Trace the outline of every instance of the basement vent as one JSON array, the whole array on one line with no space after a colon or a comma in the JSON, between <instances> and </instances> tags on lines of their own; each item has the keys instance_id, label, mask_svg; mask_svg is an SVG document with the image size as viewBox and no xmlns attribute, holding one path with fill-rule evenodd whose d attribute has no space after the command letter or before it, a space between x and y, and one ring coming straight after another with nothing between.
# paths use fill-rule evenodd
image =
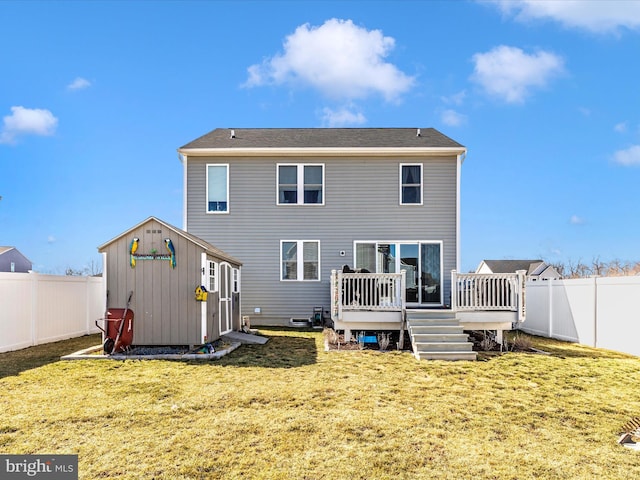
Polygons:
<instances>
[{"instance_id":1,"label":"basement vent","mask_svg":"<svg viewBox=\"0 0 640 480\"><path fill-rule=\"evenodd\" d=\"M311 323L310 319L306 318L290 318L289 324L293 327L308 327L312 324Z\"/></svg>"}]
</instances>

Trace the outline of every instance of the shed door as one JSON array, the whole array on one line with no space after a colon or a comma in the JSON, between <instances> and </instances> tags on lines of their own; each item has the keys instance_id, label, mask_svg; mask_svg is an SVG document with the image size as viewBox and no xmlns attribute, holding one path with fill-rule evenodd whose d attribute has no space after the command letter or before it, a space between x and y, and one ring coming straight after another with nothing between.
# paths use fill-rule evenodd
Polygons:
<instances>
[{"instance_id":1,"label":"shed door","mask_svg":"<svg viewBox=\"0 0 640 480\"><path fill-rule=\"evenodd\" d=\"M233 279L232 268L230 264L224 262L220 264L219 271L219 295L220 335L228 333L232 330L232 303Z\"/></svg>"}]
</instances>

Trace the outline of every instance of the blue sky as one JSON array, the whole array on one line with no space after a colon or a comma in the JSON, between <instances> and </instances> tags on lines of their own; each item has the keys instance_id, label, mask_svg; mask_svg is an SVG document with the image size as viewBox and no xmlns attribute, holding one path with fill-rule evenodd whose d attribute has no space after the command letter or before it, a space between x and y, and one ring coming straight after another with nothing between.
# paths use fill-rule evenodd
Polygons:
<instances>
[{"instance_id":1,"label":"blue sky","mask_svg":"<svg viewBox=\"0 0 640 480\"><path fill-rule=\"evenodd\" d=\"M434 127L469 148L462 172L462 271L473 270L482 259L543 258L551 261L640 260L640 86L640 2L416 1L285 2L269 1L127 2L0 2L0 228L0 245L13 245L33 261L36 272L59 273L101 262L96 247L151 215L182 226L182 169L175 149L216 127Z\"/></svg>"}]
</instances>

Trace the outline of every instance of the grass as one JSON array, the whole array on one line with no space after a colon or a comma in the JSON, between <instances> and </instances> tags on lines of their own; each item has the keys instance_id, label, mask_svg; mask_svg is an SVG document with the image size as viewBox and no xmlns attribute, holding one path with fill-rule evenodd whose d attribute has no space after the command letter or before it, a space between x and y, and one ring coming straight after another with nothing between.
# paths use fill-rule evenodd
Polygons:
<instances>
[{"instance_id":1,"label":"grass","mask_svg":"<svg viewBox=\"0 0 640 480\"><path fill-rule=\"evenodd\" d=\"M620 428L633 417L640 416L640 358L532 336L533 345L551 355L521 353L481 356L478 362L417 361L407 353L370 351L324 352L321 332L276 329L264 329L271 340L264 346L244 346L218 361L199 363L160 361L57 361L59 355L100 343L96 335L0 355L0 452L14 454L79 454L79 478L168 479L562 479L615 479L640 477L640 454L616 444Z\"/></svg>"}]
</instances>

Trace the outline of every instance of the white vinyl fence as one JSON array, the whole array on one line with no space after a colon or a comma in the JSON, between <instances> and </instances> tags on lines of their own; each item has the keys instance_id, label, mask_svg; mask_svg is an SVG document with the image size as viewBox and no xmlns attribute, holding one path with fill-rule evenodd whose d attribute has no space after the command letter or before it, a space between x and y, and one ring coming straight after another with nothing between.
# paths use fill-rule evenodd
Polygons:
<instances>
[{"instance_id":1,"label":"white vinyl fence","mask_svg":"<svg viewBox=\"0 0 640 480\"><path fill-rule=\"evenodd\" d=\"M526 286L527 298L527 320L519 327L523 331L537 335L603 348L640 356L640 275L627 277L599 277L580 279L558 280L528 282Z\"/></svg>"},{"instance_id":2,"label":"white vinyl fence","mask_svg":"<svg viewBox=\"0 0 640 480\"><path fill-rule=\"evenodd\" d=\"M33 273L0 273L0 352L15 350L31 346L99 332L94 321L104 317L106 293L102 277L87 277L44 275Z\"/></svg>"}]
</instances>

